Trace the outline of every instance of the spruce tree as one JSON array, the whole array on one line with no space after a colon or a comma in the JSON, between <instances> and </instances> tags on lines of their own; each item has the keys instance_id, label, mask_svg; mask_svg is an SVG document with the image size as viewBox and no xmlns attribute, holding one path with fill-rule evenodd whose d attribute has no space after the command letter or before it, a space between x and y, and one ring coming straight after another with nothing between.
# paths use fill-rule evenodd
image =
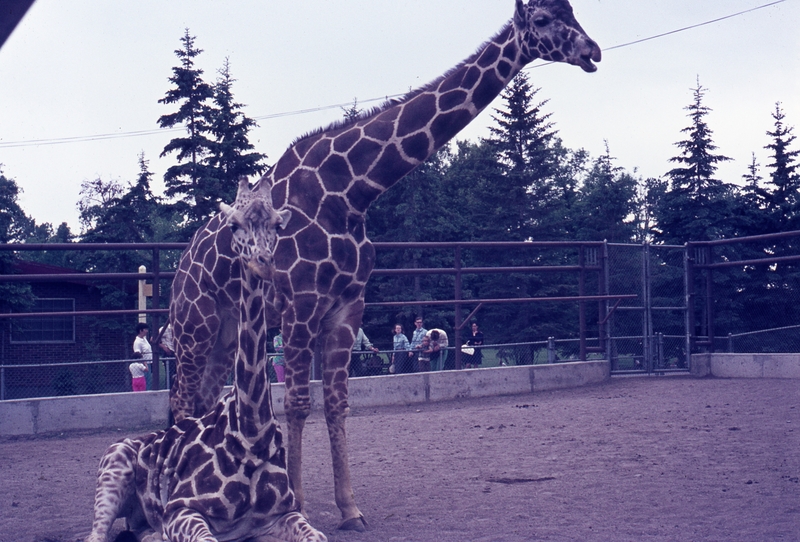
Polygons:
<instances>
[{"instance_id":1,"label":"spruce tree","mask_svg":"<svg viewBox=\"0 0 800 542\"><path fill-rule=\"evenodd\" d=\"M209 127L213 140L209 154L204 161L207 168L207 177L202 190L204 199L214 203L212 215L216 213L219 202L231 202L235 200L239 176L249 177L261 174L267 169L263 162L267 156L253 151L254 147L248 140L248 132L257 125L256 121L248 117L242 112L243 104L236 102L233 95L232 86L235 81L231 74L229 59L226 58L213 89L213 108L208 110L210 122Z\"/></svg>"},{"instance_id":2,"label":"spruce tree","mask_svg":"<svg viewBox=\"0 0 800 542\"><path fill-rule=\"evenodd\" d=\"M555 162L552 148L556 133L550 120L551 114L542 113L547 100L538 103L534 101L539 90L532 87L525 72L520 72L501 94L504 107L495 110L495 126L490 127L491 136L486 142L504 169L502 183L496 187L495 199L502 199L502 211L498 218L512 238L522 240L528 238L535 233L532 225L546 213L546 203L551 199L552 179L555 173Z\"/></svg>"},{"instance_id":3,"label":"spruce tree","mask_svg":"<svg viewBox=\"0 0 800 542\"><path fill-rule=\"evenodd\" d=\"M669 160L679 165L667 172L670 187L660 200L657 218L662 242L682 244L688 240L711 240L733 233L730 220L733 209L733 188L714 177L719 163L730 160L727 156L715 153L717 146L713 143L712 132L705 119L711 110L703 102L706 91L698 82L693 90L693 102L684 109L689 111L690 125L681 131L688 137L675 143L681 153Z\"/></svg>"},{"instance_id":4,"label":"spruce tree","mask_svg":"<svg viewBox=\"0 0 800 542\"><path fill-rule=\"evenodd\" d=\"M173 76L168 79L174 85L159 102L165 104L180 104L177 112L159 117L158 123L161 128L171 128L177 126L184 126L187 133L186 137L179 137L171 140L161 152L162 157L175 152L179 163L170 167L164 175L167 197L177 198L176 210L187 218L190 228L217 212L217 200L209 196L207 187L208 169L202 160L210 154L213 144L209 119L210 109L208 102L214 95L213 88L202 79L203 71L195 66L195 58L203 52L194 45L195 38L187 28L181 40L183 47L174 51L180 61L180 65L172 68Z\"/></svg>"},{"instance_id":5,"label":"spruce tree","mask_svg":"<svg viewBox=\"0 0 800 542\"><path fill-rule=\"evenodd\" d=\"M792 134L793 128L785 125L785 116L778 101L772 114L774 121L774 130L766 133L772 138L772 142L764 147L771 151L771 162L765 166L771 169L768 182L771 189L767 198L769 211L772 218L773 231L784 231L797 229L800 225L800 178L797 160L800 150L790 148L796 137Z\"/></svg>"}]
</instances>

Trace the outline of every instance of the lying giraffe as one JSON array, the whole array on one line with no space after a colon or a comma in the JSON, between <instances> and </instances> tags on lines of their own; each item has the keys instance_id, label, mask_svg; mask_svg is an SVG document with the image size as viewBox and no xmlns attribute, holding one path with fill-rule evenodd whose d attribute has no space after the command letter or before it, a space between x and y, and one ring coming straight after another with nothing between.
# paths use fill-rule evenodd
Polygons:
<instances>
[{"instance_id":1,"label":"lying giraffe","mask_svg":"<svg viewBox=\"0 0 800 542\"><path fill-rule=\"evenodd\" d=\"M245 180L240 186L234 208L223 206L223 218L233 232L229 250L237 257L239 322L234 388L201 418L186 418L166 431L155 432L137 439L126 439L111 446L100 461L93 528L87 542L105 542L112 521L121 516L127 518L128 528L140 540L150 542L169 540L175 542L233 540L257 542L271 540L315 542L328 540L323 534L311 527L302 515L287 475L281 430L273 415L266 357L265 286L274 269L270 246L258 241L270 238L265 231L286 226L291 212L274 212L268 191L251 192Z\"/></svg>"},{"instance_id":2,"label":"lying giraffe","mask_svg":"<svg viewBox=\"0 0 800 542\"><path fill-rule=\"evenodd\" d=\"M592 73L601 57L599 46L587 36L575 18L568 0L516 0L512 20L470 57L425 87L350 121L338 123L295 141L259 183L271 185L274 204L292 211L292 224L280 234L276 248L276 310L280 311L285 350L286 374L285 409L288 427L288 471L297 497L302 503L301 446L305 421L310 412L309 383L312 359L321 360L325 412L333 462L336 502L342 514L341 529L365 530L366 522L356 504L350 479L345 428L348 405L348 368L350 352L364 313L364 288L374 266L375 252L365 233L364 215L372 202L455 136L489 104L525 65L536 59L570 63ZM173 309L170 318L175 331L178 368L170 402L176 419L201 414L217 399L232 364L225 347L230 326L229 305L224 292L227 275L215 272L213 280L202 282L181 279L192 266L226 270L231 255L225 240L230 234L217 218L211 220L205 236L192 240L195 260L181 263L173 288ZM191 288L191 296L184 295L183 288Z\"/></svg>"}]
</instances>

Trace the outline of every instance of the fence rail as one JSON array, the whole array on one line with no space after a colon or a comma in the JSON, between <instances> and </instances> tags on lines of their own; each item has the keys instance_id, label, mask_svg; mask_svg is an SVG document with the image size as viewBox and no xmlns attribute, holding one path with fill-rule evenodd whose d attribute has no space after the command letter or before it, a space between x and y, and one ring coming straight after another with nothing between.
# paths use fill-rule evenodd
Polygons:
<instances>
[{"instance_id":1,"label":"fence rail","mask_svg":"<svg viewBox=\"0 0 800 542\"><path fill-rule=\"evenodd\" d=\"M377 251L413 250L423 254L446 254L430 260L450 262L438 267L380 268L373 270L373 277L441 277L454 294L433 299L368 299L367 309L428 305L445 314L453 345L466 342L462 328L471 317L490 306L521 307L510 312L522 316L549 302L560 303L548 313L574 324L575 334L558 340L487 346L487 360L517 364L608 358L614 372L687 370L692 351L800 352L800 231L776 234L705 242L689 242L685 246L641 245L593 242L374 243ZM28 284L45 289L79 284L98 289L111 284L129 285L135 280L155 284L148 307L136 309L120 302L107 308L74 303L75 310L58 307L0 314L0 371L6 391L11 389L12 380L28 370L33 380L27 386L51 394L70 389L126 388L125 360L84 364L82 360L114 357L91 354L79 335L90 322L117 322L117 328L131 329L131 316L148 317L153 332L165 321L167 284L174 277L175 251L184 250L186 243L99 244L64 243L56 244L0 244L0 250L19 256L33 252L126 251L139 254L151 267L146 273L36 272L0 275L0 283ZM478 276L507 273L572 281L566 293L553 288L550 296L536 296L535 289L522 297L466 299L464 283ZM25 361L18 353L25 345L11 339L12 322L34 321L44 315L52 319L73 318L74 336L70 341L52 340L28 347ZM517 258L519 267L462 266L472 251L500 249L533 255ZM156 388L168 384L157 347L154 351L153 378ZM450 348L449 358L455 367L462 367L462 350ZM522 340L544 338L540 337L520 336ZM43 359L54 360L52 364L38 363ZM95 373L107 374L98 380ZM60 361L78 362L72 366Z\"/></svg>"}]
</instances>

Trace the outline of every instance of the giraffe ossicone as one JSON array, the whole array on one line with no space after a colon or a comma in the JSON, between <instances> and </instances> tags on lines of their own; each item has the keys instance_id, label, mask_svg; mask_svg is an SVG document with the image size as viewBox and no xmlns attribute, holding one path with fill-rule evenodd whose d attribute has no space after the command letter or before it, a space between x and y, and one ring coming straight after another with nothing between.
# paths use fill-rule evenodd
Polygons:
<instances>
[{"instance_id":1,"label":"giraffe ossicone","mask_svg":"<svg viewBox=\"0 0 800 542\"><path fill-rule=\"evenodd\" d=\"M283 330L286 368L285 410L287 419L288 470L297 498L302 502L302 433L310 408L309 382L313 359L321 360L325 415L332 454L336 503L342 515L341 529L363 530L367 524L356 504L350 478L345 422L348 412L348 368L350 352L364 313L364 288L375 264L375 251L366 234L364 220L369 204L449 141L491 103L524 66L537 59L568 63L592 73L601 59L600 47L584 33L567 0L516 0L512 19L470 57L427 85L351 121L336 124L296 140L256 186L271 185L274 205L292 212L292 222L279 234L275 252L275 295L271 306ZM229 333L231 304L227 289L232 284L227 273L230 231L216 217L193 239L175 278L170 318L175 332L178 375L170 400L176 419L201 414L217 399L231 366Z\"/></svg>"},{"instance_id":2,"label":"giraffe ossicone","mask_svg":"<svg viewBox=\"0 0 800 542\"><path fill-rule=\"evenodd\" d=\"M221 220L238 231L230 243L234 254L239 259L238 342L235 359L234 386L208 413L199 418L185 418L169 429L112 444L101 459L95 500L93 530L86 542L106 542L110 527L117 517L126 517L128 530L140 541L149 542L168 540L175 542L248 541L282 540L296 542L325 542L325 535L312 527L301 513L301 504L295 497L288 477L282 433L273 412L267 365L266 347L267 331L264 276L271 275L270 267L274 265L265 235L266 231L288 221L289 214L276 212L272 207L268 190L250 191L246 181L241 184L235 206L222 206Z\"/></svg>"}]
</instances>

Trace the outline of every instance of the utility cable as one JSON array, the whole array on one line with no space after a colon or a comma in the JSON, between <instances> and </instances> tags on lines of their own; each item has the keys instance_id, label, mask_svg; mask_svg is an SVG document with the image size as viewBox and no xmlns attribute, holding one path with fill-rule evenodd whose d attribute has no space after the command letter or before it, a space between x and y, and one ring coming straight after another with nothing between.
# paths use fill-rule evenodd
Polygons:
<instances>
[{"instance_id":1,"label":"utility cable","mask_svg":"<svg viewBox=\"0 0 800 542\"><path fill-rule=\"evenodd\" d=\"M145 136L172 132L185 131L184 127L179 128L146 130L105 134L34 140L27 140L4 142L0 141L0 149L30 146L40 146L92 141ZM782 3L788 0L775 0L775 1L721 17L632 41L604 48L603 52L631 46L715 23ZM251 117L255 120L267 120L328 110L346 108L354 103L343 103L312 108ZM377 101L386 101L390 99L404 96L404 94L397 94L364 100L359 103L369 103ZM524 68L528 70L550 65L556 62L546 62Z\"/></svg>"}]
</instances>

